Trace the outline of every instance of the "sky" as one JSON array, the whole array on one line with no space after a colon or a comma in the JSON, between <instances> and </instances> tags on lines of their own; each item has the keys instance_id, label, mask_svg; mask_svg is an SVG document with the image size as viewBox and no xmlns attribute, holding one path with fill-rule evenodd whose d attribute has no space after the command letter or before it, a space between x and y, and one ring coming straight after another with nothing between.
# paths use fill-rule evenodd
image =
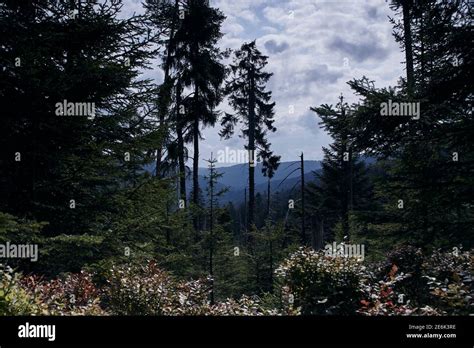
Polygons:
<instances>
[{"instance_id":1,"label":"sky","mask_svg":"<svg viewBox=\"0 0 474 348\"><path fill-rule=\"evenodd\" d=\"M396 16L385 0L210 0L211 5L220 9L226 17L222 27L223 37L218 44L223 48L238 49L243 43L255 40L260 51L269 57L266 71L274 73L267 86L275 103L275 124L277 131L269 134L269 140L276 155L280 155L282 161L295 161L303 151L307 160L322 160L322 147L331 143L331 138L318 125L319 119L310 107L326 104L336 104L341 93L349 103L357 101L346 82L352 79L366 76L375 81L375 87L395 85L400 76L404 75L403 55L392 34L392 27L387 16ZM231 140L221 140L218 134L220 127L218 123L216 127L203 130L204 139L200 144L200 165L205 166L204 160L225 150L243 149L244 140L238 137L238 131ZM143 13L140 0L124 0L123 14ZM154 79L160 84L164 74L154 63L155 68L144 73L145 77ZM218 108L223 111L233 112L224 101ZM236 163L218 163L219 167Z\"/></svg>"}]
</instances>

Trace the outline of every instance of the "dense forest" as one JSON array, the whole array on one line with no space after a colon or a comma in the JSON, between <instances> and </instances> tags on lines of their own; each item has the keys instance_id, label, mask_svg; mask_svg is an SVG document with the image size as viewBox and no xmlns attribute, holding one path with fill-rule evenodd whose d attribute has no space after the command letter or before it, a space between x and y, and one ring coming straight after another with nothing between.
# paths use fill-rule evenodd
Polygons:
<instances>
[{"instance_id":1,"label":"dense forest","mask_svg":"<svg viewBox=\"0 0 474 348\"><path fill-rule=\"evenodd\" d=\"M308 110L315 118L311 126L329 134L333 142L323 148L324 156L313 171L304 153L286 164L272 146L272 135L278 133L276 103L268 84L273 75L258 40L242 42L239 50L224 49L218 44L225 35L222 28L226 14L206 0L143 0L143 13L123 17L121 0L93 1L4 0L0 2L0 237L0 315L467 315L474 312L474 285L472 281L474 228L474 156L472 8L467 0L390 0L392 34L404 57L399 70L404 72L396 85L381 86L368 75L347 81L357 102L342 93L330 104L316 102ZM210 158L202 157L203 129L211 129L224 140L240 137L245 144L241 151L248 155L243 174L234 176L242 189L235 200L227 200L229 188L223 184L226 168L220 168L217 147ZM143 72L158 68L164 74L161 81L145 78Z\"/></svg>"}]
</instances>

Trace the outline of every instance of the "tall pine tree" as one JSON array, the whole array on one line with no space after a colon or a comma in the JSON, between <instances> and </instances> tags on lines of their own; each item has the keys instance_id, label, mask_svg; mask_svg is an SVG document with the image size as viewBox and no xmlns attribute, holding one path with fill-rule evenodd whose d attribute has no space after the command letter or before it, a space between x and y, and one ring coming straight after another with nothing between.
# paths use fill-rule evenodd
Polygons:
<instances>
[{"instance_id":1,"label":"tall pine tree","mask_svg":"<svg viewBox=\"0 0 474 348\"><path fill-rule=\"evenodd\" d=\"M176 73L182 87L189 89L189 95L182 99L178 109L183 105L189 122L180 125L184 142L191 141L193 145L193 183L192 200L197 209L200 204L199 171L199 142L201 138L201 128L207 126L213 126L217 120L218 113L215 109L222 99L221 85L225 77L225 68L221 61L225 55L217 46L218 40L222 37L221 26L225 18L221 11L210 6L207 0L185 0L180 11L181 22L175 36L175 42L172 53L174 56ZM195 227L199 229L198 214L195 216ZM179 88L176 93L180 94Z\"/></svg>"},{"instance_id":2,"label":"tall pine tree","mask_svg":"<svg viewBox=\"0 0 474 348\"><path fill-rule=\"evenodd\" d=\"M274 102L270 102L271 98L271 92L266 90L266 85L272 74L264 71L268 58L259 52L254 41L242 45L241 49L235 52L234 60L230 67L232 75L226 86L226 92L229 97L230 104L236 112L235 114L226 113L221 122L223 128L219 135L228 140L234 133L234 129L238 122L242 124L242 136L248 140L246 147L249 153L249 191L247 224L249 232L255 221L255 167L254 158L258 156L263 162L263 174L271 176L278 166L280 157L274 155L270 148L271 144L267 141L267 131L275 132L274 121Z\"/></svg>"},{"instance_id":3,"label":"tall pine tree","mask_svg":"<svg viewBox=\"0 0 474 348\"><path fill-rule=\"evenodd\" d=\"M321 119L320 126L330 134L334 141L328 148L323 147L324 157L321 172L316 175L316 180L308 185L309 202L312 213L318 220L319 228L325 229L322 238L331 239L335 238L334 229L336 224L340 224L342 236L350 237L350 217L354 211L367 209L370 196L370 188L365 164L354 151L352 145L353 137L350 130L350 120L351 114L349 106L341 96L335 110L331 105L322 105L316 108L311 108Z\"/></svg>"},{"instance_id":4,"label":"tall pine tree","mask_svg":"<svg viewBox=\"0 0 474 348\"><path fill-rule=\"evenodd\" d=\"M125 185L133 185L140 170L150 158L148 151L152 145L153 124L149 122L151 95L155 91L148 81L139 79L139 70L147 67L147 60L153 53L149 48L152 38L148 35L141 16L122 19L115 18L121 6L120 1L109 4L96 4L80 2L49 2L36 0L25 2L7 1L0 6L0 28L3 48L0 53L0 102L3 112L4 126L0 129L1 154L1 189L0 209L21 216L27 216L50 223L44 230L51 234L65 233L74 234L89 232L100 219L101 214L113 211L112 196ZM66 116L66 110L59 110L64 103L77 103L96 108L89 116Z\"/></svg>"},{"instance_id":5,"label":"tall pine tree","mask_svg":"<svg viewBox=\"0 0 474 348\"><path fill-rule=\"evenodd\" d=\"M352 127L357 136L356 147L361 150L387 158L386 167L387 176L382 178L378 195L384 199L386 216L380 217L378 234L386 232L378 238L396 242L407 241L423 247L436 246L448 246L458 242L471 246L474 227L472 204L472 160L474 155L472 148L473 121L472 116L472 50L467 43L472 35L469 22L469 6L466 1L439 2L426 0L414 2L410 9L410 26L414 71L413 92L404 84L391 88L378 89L368 83L368 78L351 81L350 85L363 99L353 118ZM380 117L380 103L390 101L395 102L420 102L420 117ZM396 41L404 41L408 33L400 23L393 21Z\"/></svg>"}]
</instances>

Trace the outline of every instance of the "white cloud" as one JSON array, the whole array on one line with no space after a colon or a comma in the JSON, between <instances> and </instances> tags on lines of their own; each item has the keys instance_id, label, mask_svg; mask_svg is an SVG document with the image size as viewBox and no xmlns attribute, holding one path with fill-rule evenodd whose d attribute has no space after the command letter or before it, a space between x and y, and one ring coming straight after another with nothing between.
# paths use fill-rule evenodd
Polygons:
<instances>
[{"instance_id":1,"label":"white cloud","mask_svg":"<svg viewBox=\"0 0 474 348\"><path fill-rule=\"evenodd\" d=\"M403 56L392 35L392 28L387 16L395 16L384 0L212 0L211 4L219 8L227 17L221 30L226 34L220 41L220 47L237 49L245 42L255 39L260 50L269 57L267 71L275 73L267 86L273 93L273 99L276 103L276 126L279 130L269 136L273 149L286 161L292 161L304 151L306 159L322 159L322 146L327 146L331 140L319 127L316 115L308 109L324 103L336 104L338 96L343 93L349 102L356 100L346 82L356 77L367 76L376 81L377 86L393 85L403 73ZM242 139L236 137L228 141L220 141L218 134L220 127L217 123L216 128L203 130L206 140L201 143L201 165L205 165L202 159L210 158L210 153L227 146L243 145ZM140 0L124 1L124 9L127 13L140 12ZM149 71L145 76L159 79L162 75L158 72ZM228 105L223 103L221 110L231 111ZM289 113L290 104L294 109L294 114Z\"/></svg>"}]
</instances>

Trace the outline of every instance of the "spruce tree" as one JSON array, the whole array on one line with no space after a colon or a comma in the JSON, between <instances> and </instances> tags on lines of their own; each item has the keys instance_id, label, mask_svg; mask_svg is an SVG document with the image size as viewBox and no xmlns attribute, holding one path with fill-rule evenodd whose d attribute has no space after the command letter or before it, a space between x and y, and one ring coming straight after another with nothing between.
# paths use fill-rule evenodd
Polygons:
<instances>
[{"instance_id":1,"label":"spruce tree","mask_svg":"<svg viewBox=\"0 0 474 348\"><path fill-rule=\"evenodd\" d=\"M172 55L175 43L175 34L179 25L179 0L147 0L144 4L150 25L157 31L157 38L156 42L160 47L164 47L164 50L160 57L161 61L161 67L164 73L164 78L158 92L157 105L157 110L160 129L161 134L164 135L165 141L161 142L159 148L157 149L155 175L158 177L162 177L164 173L169 172L170 168L162 165L164 153L163 147L167 145L169 152L167 157L170 162L176 159L175 144L171 141L170 112L169 108L172 101L174 82L171 69L173 64L174 57Z\"/></svg>"},{"instance_id":2,"label":"spruce tree","mask_svg":"<svg viewBox=\"0 0 474 348\"><path fill-rule=\"evenodd\" d=\"M274 102L270 102L271 98L271 92L266 90L266 85L272 74L264 71L268 58L259 52L254 41L242 45L241 49L235 52L233 64L230 65L231 76L226 86L226 92L229 97L230 104L237 113L233 114L226 113L221 122L223 128L219 135L228 140L234 133L234 129L238 122L242 124L242 136L248 140L246 149L249 153L249 191L247 224L249 232L255 222L255 165L254 158L259 157L263 163L263 174L270 176L277 169L280 157L274 155L270 148L271 144L267 140L267 131L275 132L274 121Z\"/></svg>"},{"instance_id":3,"label":"spruce tree","mask_svg":"<svg viewBox=\"0 0 474 348\"><path fill-rule=\"evenodd\" d=\"M330 134L334 141L329 147L323 147L324 157L321 172L316 174L315 182L309 184L308 189L310 205L313 215L318 216L320 227L323 223L326 229L324 239L334 238L334 228L337 223L341 224L342 235L350 238L350 216L354 211L367 209L370 192L366 167L352 147L353 136L350 130L350 124L351 112L349 106L341 96L335 110L331 105L322 105L316 108L311 108L321 119L320 126Z\"/></svg>"},{"instance_id":4,"label":"spruce tree","mask_svg":"<svg viewBox=\"0 0 474 348\"><path fill-rule=\"evenodd\" d=\"M209 219L209 275L211 279L211 289L210 298L211 304L214 304L214 262L216 242L215 239L215 226L216 212L219 209L218 200L227 190L227 188L217 189L218 180L224 175L217 171L215 166L218 161L213 157L211 152L211 157L208 161L207 159L209 172L208 176L205 177L208 183L207 188Z\"/></svg>"},{"instance_id":5,"label":"spruce tree","mask_svg":"<svg viewBox=\"0 0 474 348\"><path fill-rule=\"evenodd\" d=\"M472 52L465 38L471 36L469 20L469 5L464 1L441 2L431 1L417 1L411 10L411 29L414 63L414 89L411 96L407 85L379 89L367 83L367 78L351 81L350 85L362 99L362 103L355 113L351 126L357 135L355 145L360 150L386 158L386 175L381 178L378 195L384 200L386 215L380 216L378 229L374 234L380 233L385 229L387 233L379 238L396 242L406 241L425 247L434 246L448 246L454 243L472 244L473 219L471 191L472 183L472 137L473 132L472 109ZM397 102L420 102L420 117L380 117L380 103L389 101ZM394 32L396 40L404 40L404 29L394 21Z\"/></svg>"},{"instance_id":6,"label":"spruce tree","mask_svg":"<svg viewBox=\"0 0 474 348\"><path fill-rule=\"evenodd\" d=\"M0 4L0 32L4 48L0 52L0 102L4 123L0 131L0 183L1 187L0 210L18 216L48 222L42 231L47 236L97 234L105 233L120 214L120 207L116 204L124 192L132 188L138 188L144 178L143 168L153 160L152 151L160 144L151 115L156 88L150 82L139 77L140 71L147 67L147 60L155 54L150 47L153 40L144 24L144 17L140 16L118 19L117 14L122 6L120 2L95 4L87 2L49 2L36 0L25 2L8 1ZM60 110L65 103L74 107ZM77 105L85 107L81 112Z\"/></svg>"},{"instance_id":7,"label":"spruce tree","mask_svg":"<svg viewBox=\"0 0 474 348\"><path fill-rule=\"evenodd\" d=\"M187 102L185 110L190 124L183 125L183 142L193 142L193 183L192 200L196 208L200 206L199 169L199 142L201 138L201 127L214 126L219 113L215 110L222 98L221 86L225 76L225 68L221 61L225 55L217 46L218 40L222 37L221 26L225 18L221 11L210 6L208 2L203 0L185 0L180 9L180 25L175 36L175 42L172 53L174 56L176 73L183 88L189 89L190 94L181 101ZM195 227L199 229L198 214L195 215ZM189 125L189 132L184 131Z\"/></svg>"},{"instance_id":8,"label":"spruce tree","mask_svg":"<svg viewBox=\"0 0 474 348\"><path fill-rule=\"evenodd\" d=\"M132 180L146 153L141 136L149 132L152 126L146 119L146 112L138 114L138 105L146 106L151 93L144 93L143 88L154 91L146 80L138 82L139 69L146 67L146 61L153 53L147 49L150 40L139 16L120 20L114 17L120 6L120 2L109 6L84 3L53 2L30 1L25 3L8 2L1 5L1 30L5 48L0 54L3 67L1 72L0 95L5 124L1 131L2 152L9 151L2 158L4 184L12 194L2 195L2 207L23 215L29 213L51 222L50 229L63 218L62 230L88 231L86 226L92 219L86 218L88 209L111 209L108 205L99 205L102 194L114 187L118 180ZM64 116L57 107L65 101L95 104L95 114L87 116ZM68 208L73 198L79 209ZM15 161L15 153L21 155L21 161Z\"/></svg>"},{"instance_id":9,"label":"spruce tree","mask_svg":"<svg viewBox=\"0 0 474 348\"><path fill-rule=\"evenodd\" d=\"M403 24L399 24L395 25L399 28L403 28L403 37L400 36L398 37L399 41L403 42L403 48L405 52L406 76L407 76L406 81L407 91L408 95L412 95L414 91L414 70L412 36L412 18L413 14L414 0L392 0L391 7L394 11L401 9L402 15L402 20ZM395 22L393 19L392 21L394 24Z\"/></svg>"}]
</instances>

